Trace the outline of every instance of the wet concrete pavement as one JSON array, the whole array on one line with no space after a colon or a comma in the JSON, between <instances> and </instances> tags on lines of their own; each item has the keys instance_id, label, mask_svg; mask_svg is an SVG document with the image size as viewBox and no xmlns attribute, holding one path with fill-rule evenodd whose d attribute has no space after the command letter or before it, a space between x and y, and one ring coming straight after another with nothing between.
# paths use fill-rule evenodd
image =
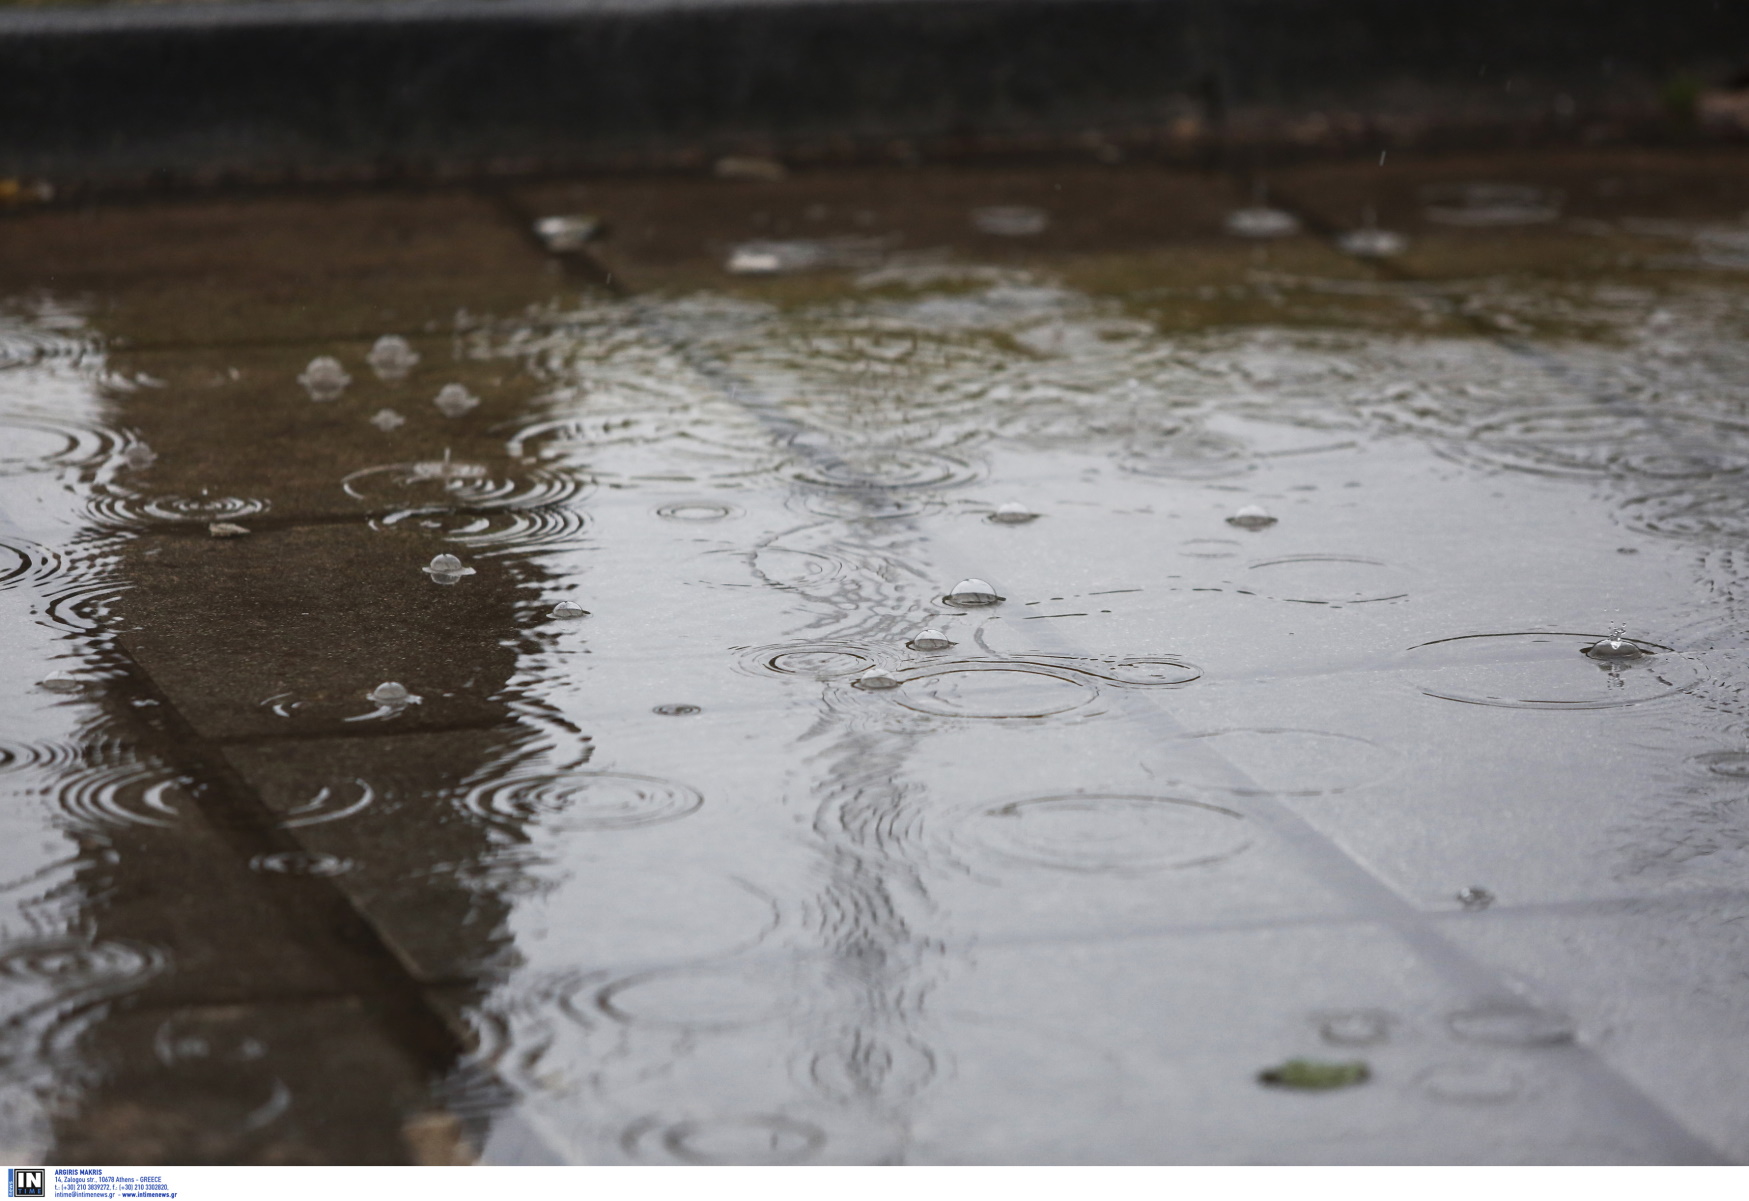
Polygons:
<instances>
[{"instance_id":1,"label":"wet concrete pavement","mask_svg":"<svg viewBox=\"0 0 1749 1201\"><path fill-rule=\"evenodd\" d=\"M1743 344L1749 167L1736 155L1595 154L1287 168L1253 181L1125 164L798 174L786 180L602 179L475 191L331 192L19 213L0 223L3 709L5 1137L19 1157L71 1162L1712 1162L1749 1156L1741 987L1745 747L1740 623L1749 431ZM1263 1086L1258 1073L1295 1058L1367 1062L1366 1082L1324 1093ZM580 252L545 253L527 223L557 212L598 215L610 232ZM380 379L365 357L382 334L401 334L421 358L403 380ZM1383 260L1341 253L1334 239L1372 222L1409 240ZM1228 231L1235 209L1285 208L1300 232L1252 239ZM337 400L313 400L296 377L324 354L352 377ZM736 276L724 264L750 247L815 269ZM1578 652L1620 624L1645 654L1597 661ZM971 576L1006 598L985 607L945 599ZM421 569L447 552L475 571L446 586ZM431 403L452 382L482 402L454 417ZM417 702L370 700L382 681L402 682ZM989 520L1009 500L1037 519ZM930 626L953 646L909 647Z\"/></svg>"}]
</instances>

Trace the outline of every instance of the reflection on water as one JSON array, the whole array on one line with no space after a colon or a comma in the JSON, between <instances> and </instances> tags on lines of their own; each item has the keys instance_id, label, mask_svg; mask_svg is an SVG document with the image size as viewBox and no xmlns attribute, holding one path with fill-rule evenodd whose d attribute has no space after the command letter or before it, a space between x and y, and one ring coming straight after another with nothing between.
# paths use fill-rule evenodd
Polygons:
<instances>
[{"instance_id":1,"label":"reflection on water","mask_svg":"<svg viewBox=\"0 0 1749 1201\"><path fill-rule=\"evenodd\" d=\"M367 415L432 352L383 336L360 372L327 355L282 369L362 438L242 496L173 461L178 434L75 311L39 304L0 322L0 599L11 616L0 761L11 832L0 853L1 1143L18 1151L320 1160L375 1136L412 1145L454 1115L453 1148L483 1148L515 1118L559 1161L687 1164L1268 1158L1279 1127L1299 1146L1386 1146L1410 1125L1428 1156L1556 1158L1631 1134L1626 1159L1686 1159L1708 1152L1663 1111L1669 1090L1615 1069L1476 934L1505 903L1441 924L1468 878L1552 906L1688 883L1686 863L1743 855L1741 642L1690 636L1714 596L1738 596L1744 564L1696 552L1745 527L1741 350L1707 345L1724 301L1699 286L1624 342L1566 345L1259 327L1160 335L1142 297L1103 300L1024 272L865 280L847 297L788 307L720 296L581 300L504 319L457 318L454 365L514 368L541 388L482 441L383 451ZM1317 1049L1315 1039L1376 1054L1370 1084L1312 1104L1258 1094L1257 1069ZM305 1126L339 1111L297 1048L312 1037L381 1058L353 1134L323 1142ZM1436 222L1471 227L1554 220L1558 197L1472 188L1433 198ZM1622 613L1646 654L1600 659L1585 650ZM460 430L492 398L450 383L436 402ZM250 539L209 540L204 525L261 517ZM1513 1116L1531 1094L1552 1114L1547 1132ZM53 669L79 688L34 688Z\"/></svg>"}]
</instances>

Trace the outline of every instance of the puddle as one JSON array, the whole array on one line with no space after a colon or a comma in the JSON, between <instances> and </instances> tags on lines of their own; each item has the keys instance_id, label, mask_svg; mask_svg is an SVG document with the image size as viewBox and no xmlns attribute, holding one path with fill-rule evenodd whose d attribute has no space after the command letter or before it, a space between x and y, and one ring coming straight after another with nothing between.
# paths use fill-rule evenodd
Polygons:
<instances>
[{"instance_id":1,"label":"puddle","mask_svg":"<svg viewBox=\"0 0 1749 1201\"><path fill-rule=\"evenodd\" d=\"M248 339L194 344L161 338L125 282L81 308L19 299L0 306L0 603L13 634L1 663L0 1017L16 1037L0 1097L0 1136L25 1159L79 1158L55 1140L147 1103L216 1138L336 1138L380 1118L381 1145L274 1143L287 1157L373 1163L402 1154L409 1099L442 1078L441 1109L483 1145L510 1111L553 1160L663 1164L1248 1161L1414 1145L1445 1161L1541 1161L1578 1145L1654 1162L1704 1159L1684 1122L1743 1157L1741 1133L1715 1133L1736 919L1696 907L1654 928L1680 966L1648 962L1630 990L1575 964L1574 939L1614 955L1606 920L1660 922L1626 864L1655 860L1675 904L1742 864L1741 596L1749 595L1749 520L1741 279L1559 261L1564 195L1546 185L1470 183L1407 191L1430 225L1408 242L1298 237L1291 213L1213 196L1197 256L1049 250L1091 221L1045 192L986 189L939 210L952 255L900 240L885 200L788 203L820 170L712 186L736 224L694 228L672 262L649 259L609 180L591 182L589 233L543 237L626 270L628 298L546 276L489 287L479 266L407 284L436 318L376 302L333 344L238 292ZM1368 1061L1370 1085L1317 1097L1257 1088L1259 1067ZM234 998L299 1016L356 993L351 1039L243 1019ZM1578 1038L1603 1013L1645 1071L1646 1093ZM328 1066L271 1060L281 1046L323 1045L368 1068L337 1089ZM1475 251L1477 278L1416 275L1454 239ZM409 1066L409 1047L463 1026L480 1037ZM426 1013L438 980L444 1009L417 1038L377 1016ZM328 917L352 909L362 943L335 951ZM1510 1000L1520 985L1572 1001L1572 1015ZM210 1082L211 1117L164 1081ZM1619 620L1660 640L1570 632Z\"/></svg>"}]
</instances>

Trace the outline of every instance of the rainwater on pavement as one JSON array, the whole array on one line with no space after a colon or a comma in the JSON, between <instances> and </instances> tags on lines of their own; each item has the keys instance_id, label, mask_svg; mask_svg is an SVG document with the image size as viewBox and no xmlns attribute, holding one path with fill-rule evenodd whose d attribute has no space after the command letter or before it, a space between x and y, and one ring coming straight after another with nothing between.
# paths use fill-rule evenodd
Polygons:
<instances>
[{"instance_id":1,"label":"rainwater on pavement","mask_svg":"<svg viewBox=\"0 0 1749 1201\"><path fill-rule=\"evenodd\" d=\"M1749 1159L1749 635L1749 163L1738 153L1595 152L1288 167L1252 180L1118 163L625 178L477 188L296 191L15 211L0 222L0 1140L15 1163L1701 1163Z\"/></svg>"}]
</instances>

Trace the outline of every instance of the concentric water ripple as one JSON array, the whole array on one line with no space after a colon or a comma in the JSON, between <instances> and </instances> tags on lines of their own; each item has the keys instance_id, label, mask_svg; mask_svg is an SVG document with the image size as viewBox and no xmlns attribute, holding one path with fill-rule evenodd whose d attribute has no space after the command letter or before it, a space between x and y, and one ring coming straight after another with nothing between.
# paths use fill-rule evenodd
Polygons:
<instances>
[{"instance_id":1,"label":"concentric water ripple","mask_svg":"<svg viewBox=\"0 0 1749 1201\"><path fill-rule=\"evenodd\" d=\"M185 779L146 764L134 763L108 769L77 772L58 779L48 790L50 801L79 827L98 829L120 826L174 827L186 819L191 811L191 803L184 789Z\"/></svg>"},{"instance_id":2,"label":"concentric water ripple","mask_svg":"<svg viewBox=\"0 0 1749 1201\"><path fill-rule=\"evenodd\" d=\"M536 824L551 830L580 831L628 829L676 820L694 813L704 804L702 793L682 783L639 775L599 772L518 777L473 788L462 801L470 811L495 823Z\"/></svg>"},{"instance_id":3,"label":"concentric water ripple","mask_svg":"<svg viewBox=\"0 0 1749 1201\"><path fill-rule=\"evenodd\" d=\"M113 487L105 487L93 492L86 504L87 514L99 525L124 528L140 528L163 522L206 524L221 521L236 521L266 512L272 507L269 499L228 496L164 496L150 497Z\"/></svg>"},{"instance_id":4,"label":"concentric water ripple","mask_svg":"<svg viewBox=\"0 0 1749 1201\"><path fill-rule=\"evenodd\" d=\"M1641 413L1602 406L1579 406L1517 413L1478 424L1449 448L1458 454L1504 467L1554 475L1585 475L1621 473L1671 479L1706 478L1749 468L1749 423L1669 409Z\"/></svg>"},{"instance_id":5,"label":"concentric water ripple","mask_svg":"<svg viewBox=\"0 0 1749 1201\"><path fill-rule=\"evenodd\" d=\"M901 447L889 449L856 449L837 454L823 452L798 464L791 474L799 482L825 488L887 490L938 490L969 483L980 477L979 469L969 462L940 452Z\"/></svg>"},{"instance_id":6,"label":"concentric water ripple","mask_svg":"<svg viewBox=\"0 0 1749 1201\"><path fill-rule=\"evenodd\" d=\"M0 475L91 465L102 461L119 452L126 440L122 434L109 428L63 415L0 413Z\"/></svg>"},{"instance_id":7,"label":"concentric water ripple","mask_svg":"<svg viewBox=\"0 0 1749 1201\"><path fill-rule=\"evenodd\" d=\"M1739 484L1705 481L1679 490L1633 497L1624 503L1618 512L1620 520L1629 528L1656 535L1680 537L1706 543L1736 546L1749 539L1749 489Z\"/></svg>"},{"instance_id":8,"label":"concentric water ripple","mask_svg":"<svg viewBox=\"0 0 1749 1201\"><path fill-rule=\"evenodd\" d=\"M1331 555L1299 555L1256 562L1249 567L1245 582L1262 594L1274 599L1299 603L1337 605L1366 603L1401 599L1408 595L1409 574L1407 570L1379 560L1353 556Z\"/></svg>"},{"instance_id":9,"label":"concentric water ripple","mask_svg":"<svg viewBox=\"0 0 1749 1201\"><path fill-rule=\"evenodd\" d=\"M1139 874L1209 865L1234 857L1251 846L1254 838L1248 819L1236 811L1192 800L1146 795L1068 794L1033 798L987 806L970 812L954 832L955 848L1024 865L1087 873Z\"/></svg>"},{"instance_id":10,"label":"concentric water ripple","mask_svg":"<svg viewBox=\"0 0 1749 1201\"><path fill-rule=\"evenodd\" d=\"M1240 440L1226 435L1198 429L1188 429L1179 434L1155 439L1135 440L1126 445L1117 462L1121 468L1132 473L1151 477L1185 479L1214 479L1250 471L1255 467L1250 446Z\"/></svg>"},{"instance_id":11,"label":"concentric water ripple","mask_svg":"<svg viewBox=\"0 0 1749 1201\"><path fill-rule=\"evenodd\" d=\"M899 704L914 711L937 716L988 719L1034 719L1058 715L1085 707L1098 698L1098 688L1079 673L1046 665L1004 661L961 661L931 664L929 668L906 673L899 687L891 692Z\"/></svg>"},{"instance_id":12,"label":"concentric water ripple","mask_svg":"<svg viewBox=\"0 0 1749 1201\"><path fill-rule=\"evenodd\" d=\"M588 517L583 511L564 505L537 508L498 510L482 513L460 513L424 509L402 510L369 520L372 528L381 532L422 538L457 545L482 553L504 551L531 553L570 548L580 543L588 526Z\"/></svg>"},{"instance_id":13,"label":"concentric water ripple","mask_svg":"<svg viewBox=\"0 0 1749 1201\"><path fill-rule=\"evenodd\" d=\"M286 828L298 828L328 823L353 816L370 807L378 798L377 792L364 779L355 779L323 786L307 801L287 811L279 823Z\"/></svg>"},{"instance_id":14,"label":"concentric water ripple","mask_svg":"<svg viewBox=\"0 0 1749 1201\"><path fill-rule=\"evenodd\" d=\"M538 509L574 499L584 493L588 484L571 474L527 466L493 465L445 458L389 464L360 470L343 478L342 488L353 499L396 510L419 509Z\"/></svg>"},{"instance_id":15,"label":"concentric water ripple","mask_svg":"<svg viewBox=\"0 0 1749 1201\"><path fill-rule=\"evenodd\" d=\"M777 1020L789 1011L801 982L792 965L783 960L763 960L745 963L711 964L642 973L612 982L594 993L593 1006L596 1011L620 1023L699 1030L728 1030Z\"/></svg>"},{"instance_id":16,"label":"concentric water ripple","mask_svg":"<svg viewBox=\"0 0 1749 1201\"><path fill-rule=\"evenodd\" d=\"M815 1157L826 1144L827 1136L818 1126L779 1115L749 1115L666 1123L652 1117L634 1124L623 1133L620 1144L629 1156L644 1161L666 1161L702 1165L774 1166L803 1163Z\"/></svg>"},{"instance_id":17,"label":"concentric water ripple","mask_svg":"<svg viewBox=\"0 0 1749 1201\"><path fill-rule=\"evenodd\" d=\"M857 675L878 663L869 650L859 644L844 642L820 641L814 642L775 644L752 648L741 653L741 663L744 669L756 674L775 673L779 675L817 680L833 679Z\"/></svg>"},{"instance_id":18,"label":"concentric water ripple","mask_svg":"<svg viewBox=\"0 0 1749 1201\"><path fill-rule=\"evenodd\" d=\"M66 570L66 564L59 552L17 535L0 534L0 590L22 586L39 584L53 579Z\"/></svg>"},{"instance_id":19,"label":"concentric water ripple","mask_svg":"<svg viewBox=\"0 0 1749 1201\"><path fill-rule=\"evenodd\" d=\"M131 987L164 971L169 960L160 948L128 940L110 939L101 941L49 940L19 944L0 950L0 976L17 981L44 981L67 991Z\"/></svg>"},{"instance_id":20,"label":"concentric water ripple","mask_svg":"<svg viewBox=\"0 0 1749 1201\"><path fill-rule=\"evenodd\" d=\"M673 521L706 523L726 520L742 516L745 512L738 506L713 500L683 500L663 504L654 510L657 516Z\"/></svg>"},{"instance_id":21,"label":"concentric water ripple","mask_svg":"<svg viewBox=\"0 0 1749 1201\"><path fill-rule=\"evenodd\" d=\"M1643 640L1634 640L1652 652L1632 660L1600 662L1581 653L1605 634L1526 632L1462 636L1421 644L1405 653L1414 683L1425 695L1458 702L1509 708L1554 709L1594 709L1626 706L1666 697L1693 688L1706 678L1699 661Z\"/></svg>"},{"instance_id":22,"label":"concentric water ripple","mask_svg":"<svg viewBox=\"0 0 1749 1201\"><path fill-rule=\"evenodd\" d=\"M1138 687L1179 687L1201 679L1203 669L1184 660L1170 656L1137 656L1115 657L1077 656L1028 652L1013 657L1013 661L1022 665L1041 665L1090 676L1109 684Z\"/></svg>"}]
</instances>

